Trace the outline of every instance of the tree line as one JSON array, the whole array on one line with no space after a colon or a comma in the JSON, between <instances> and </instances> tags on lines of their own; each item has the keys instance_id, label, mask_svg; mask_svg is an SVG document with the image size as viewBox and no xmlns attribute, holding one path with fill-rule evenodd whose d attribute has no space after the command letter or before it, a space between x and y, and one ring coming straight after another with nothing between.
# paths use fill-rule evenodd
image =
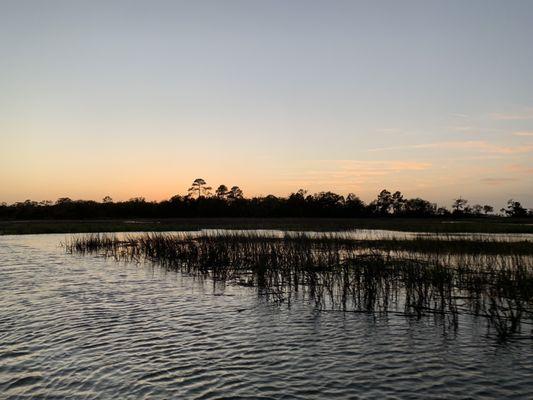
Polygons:
<instances>
[{"instance_id":1,"label":"tree line","mask_svg":"<svg viewBox=\"0 0 533 400\"><path fill-rule=\"evenodd\" d=\"M271 195L247 198L238 186L219 185L214 191L202 177L194 180L186 195L176 195L160 202L148 201L141 197L136 197L129 200L116 202L109 196L104 197L101 202L90 200L73 200L67 197L60 198L56 201L43 201L39 202L28 200L12 204L0 203L0 219L69 219L146 218L215 217L412 217L418 218L439 217L480 217L494 215L494 208L490 205L470 204L467 200L460 197L455 199L450 209L420 198L405 198L400 191L392 192L383 189L373 201L366 203L353 193L345 196L329 191L311 194L302 189L285 197ZM504 208L500 209L500 215L511 217L533 217L533 210L528 210L522 206L520 202L511 199Z\"/></svg>"}]
</instances>

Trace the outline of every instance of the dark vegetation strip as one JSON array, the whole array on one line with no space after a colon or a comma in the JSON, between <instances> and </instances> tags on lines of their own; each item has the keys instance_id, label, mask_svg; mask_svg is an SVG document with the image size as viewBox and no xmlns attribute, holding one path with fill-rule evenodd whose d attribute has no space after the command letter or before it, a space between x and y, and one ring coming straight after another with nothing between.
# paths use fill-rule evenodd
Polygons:
<instances>
[{"instance_id":1,"label":"dark vegetation strip","mask_svg":"<svg viewBox=\"0 0 533 400\"><path fill-rule=\"evenodd\" d=\"M85 220L0 220L0 234L79 233L114 232L140 232L187 231L205 229L267 229L309 231L342 231L358 229L376 229L400 231L446 233L458 233L462 232L481 233L533 233L533 222L529 219L523 219L489 217L485 218L462 219L432 218L188 218L116 220L118 219L102 220L89 219Z\"/></svg>"},{"instance_id":2,"label":"dark vegetation strip","mask_svg":"<svg viewBox=\"0 0 533 400\"><path fill-rule=\"evenodd\" d=\"M232 282L257 288L260 294L273 301L290 304L295 296L313 303L320 310L374 313L401 312L406 315L419 318L430 315L441 317L457 329L460 314L469 314L486 319L489 329L494 329L500 339L505 339L533 322L533 258L516 253L491 254L491 247L501 243L485 242L461 246L475 250L470 253L451 254L449 241L440 241L435 252L422 255L400 246L415 243L419 248L428 249L423 240L366 242L328 239L317 240L305 235L277 238L265 238L254 234L246 235L192 236L154 233L121 238L108 235L91 235L71 238L65 245L67 251L75 253L99 253L121 260L150 261L191 274L207 276L222 282ZM480 250L484 245L489 251L481 254Z\"/></svg>"}]
</instances>

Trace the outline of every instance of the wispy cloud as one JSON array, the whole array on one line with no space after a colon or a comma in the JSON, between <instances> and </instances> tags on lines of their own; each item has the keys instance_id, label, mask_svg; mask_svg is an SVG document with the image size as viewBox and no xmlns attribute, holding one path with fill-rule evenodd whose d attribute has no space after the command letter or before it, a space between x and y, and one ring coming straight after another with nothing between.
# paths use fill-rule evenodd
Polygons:
<instances>
[{"instance_id":1,"label":"wispy cloud","mask_svg":"<svg viewBox=\"0 0 533 400\"><path fill-rule=\"evenodd\" d=\"M481 179L481 182L491 186L498 186L505 185L505 184L517 181L517 179L513 178L502 178L488 177L490 178L485 178Z\"/></svg>"},{"instance_id":2,"label":"wispy cloud","mask_svg":"<svg viewBox=\"0 0 533 400\"><path fill-rule=\"evenodd\" d=\"M519 164L509 164L504 167L505 170L511 172L516 173L533 174L533 167L526 166Z\"/></svg>"},{"instance_id":3,"label":"wispy cloud","mask_svg":"<svg viewBox=\"0 0 533 400\"><path fill-rule=\"evenodd\" d=\"M363 160L321 160L320 163L331 163L345 170L375 170L393 172L418 170L424 170L431 167L431 163L410 161L397 161Z\"/></svg>"},{"instance_id":4,"label":"wispy cloud","mask_svg":"<svg viewBox=\"0 0 533 400\"><path fill-rule=\"evenodd\" d=\"M533 119L533 108L529 108L519 112L509 113L493 113L489 114L489 117L494 120L506 121L506 120L510 121L517 120L529 120Z\"/></svg>"},{"instance_id":5,"label":"wispy cloud","mask_svg":"<svg viewBox=\"0 0 533 400\"><path fill-rule=\"evenodd\" d=\"M449 129L456 132L467 133L479 133L480 130L477 127L473 126L465 125L462 125L458 126L450 126Z\"/></svg>"},{"instance_id":6,"label":"wispy cloud","mask_svg":"<svg viewBox=\"0 0 533 400\"><path fill-rule=\"evenodd\" d=\"M344 188L348 186L361 185L370 182L380 182L386 177L396 177L405 172L411 172L422 171L430 169L433 164L425 162L399 161L357 160L314 160L302 165L300 171L292 171L286 174L282 182L304 186L327 185L331 187L335 187Z\"/></svg>"},{"instance_id":7,"label":"wispy cloud","mask_svg":"<svg viewBox=\"0 0 533 400\"><path fill-rule=\"evenodd\" d=\"M517 154L533 152L533 144L520 145L514 146L503 146L484 141L450 141L448 142L442 142L418 144L397 146L369 149L371 152L395 150L414 149L446 149L469 150L487 153L500 154Z\"/></svg>"},{"instance_id":8,"label":"wispy cloud","mask_svg":"<svg viewBox=\"0 0 533 400\"><path fill-rule=\"evenodd\" d=\"M512 134L516 136L527 137L533 137L533 131L517 131L519 132L515 132Z\"/></svg>"},{"instance_id":9,"label":"wispy cloud","mask_svg":"<svg viewBox=\"0 0 533 400\"><path fill-rule=\"evenodd\" d=\"M375 130L377 133L390 134L397 134L402 132L403 131L397 128L390 128L384 127L386 128L378 128Z\"/></svg>"}]
</instances>

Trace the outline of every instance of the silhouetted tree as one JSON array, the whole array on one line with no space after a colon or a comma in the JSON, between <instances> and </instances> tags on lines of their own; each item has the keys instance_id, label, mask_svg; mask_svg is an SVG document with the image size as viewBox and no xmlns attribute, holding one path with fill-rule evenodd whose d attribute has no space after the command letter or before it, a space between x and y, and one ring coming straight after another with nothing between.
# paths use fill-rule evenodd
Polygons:
<instances>
[{"instance_id":1,"label":"silhouetted tree","mask_svg":"<svg viewBox=\"0 0 533 400\"><path fill-rule=\"evenodd\" d=\"M469 201L460 197L456 199L455 199L453 204L452 205L453 213L456 214L461 214L465 213L465 209L467 206L468 202Z\"/></svg>"},{"instance_id":2,"label":"silhouetted tree","mask_svg":"<svg viewBox=\"0 0 533 400\"><path fill-rule=\"evenodd\" d=\"M382 190L378 195L378 196L375 202L376 210L378 214L383 215L388 215L390 212L393 206L393 199L391 193L387 190Z\"/></svg>"},{"instance_id":3,"label":"silhouetted tree","mask_svg":"<svg viewBox=\"0 0 533 400\"><path fill-rule=\"evenodd\" d=\"M502 210L507 216L514 217L524 217L528 215L528 210L523 207L522 207L521 203L512 199L510 199L507 203L507 209L502 209Z\"/></svg>"},{"instance_id":4,"label":"silhouetted tree","mask_svg":"<svg viewBox=\"0 0 533 400\"><path fill-rule=\"evenodd\" d=\"M494 208L492 206L488 205L484 205L483 207L483 211L485 215L487 215L493 212L494 210Z\"/></svg>"},{"instance_id":5,"label":"silhouetted tree","mask_svg":"<svg viewBox=\"0 0 533 400\"><path fill-rule=\"evenodd\" d=\"M436 205L420 198L414 198L405 201L404 208L404 214L407 216L413 216L426 217L430 216L435 215L437 207Z\"/></svg>"},{"instance_id":6,"label":"silhouetted tree","mask_svg":"<svg viewBox=\"0 0 533 400\"><path fill-rule=\"evenodd\" d=\"M445 207L438 207L436 211L436 215L441 216L447 216L451 214L449 210Z\"/></svg>"},{"instance_id":7,"label":"silhouetted tree","mask_svg":"<svg viewBox=\"0 0 533 400\"><path fill-rule=\"evenodd\" d=\"M206 186L206 182L203 178L198 178L193 181L193 182L191 186L188 190L190 194L191 195L196 194L196 197L199 198L203 196L208 196L210 191L212 188L208 186Z\"/></svg>"},{"instance_id":8,"label":"silhouetted tree","mask_svg":"<svg viewBox=\"0 0 533 400\"><path fill-rule=\"evenodd\" d=\"M102 201L104 203L108 203L106 204L113 203L113 199L109 196L105 196Z\"/></svg>"},{"instance_id":9,"label":"silhouetted tree","mask_svg":"<svg viewBox=\"0 0 533 400\"><path fill-rule=\"evenodd\" d=\"M228 198L234 200L243 198L243 191L237 186L233 186L230 190L227 196Z\"/></svg>"},{"instance_id":10,"label":"silhouetted tree","mask_svg":"<svg viewBox=\"0 0 533 400\"><path fill-rule=\"evenodd\" d=\"M223 199L225 199L228 195L228 188L226 185L222 184L216 189L215 193L216 197Z\"/></svg>"},{"instance_id":11,"label":"silhouetted tree","mask_svg":"<svg viewBox=\"0 0 533 400\"><path fill-rule=\"evenodd\" d=\"M309 205L306 199L307 191L303 189L299 189L296 193L291 193L287 199L286 204L287 213L289 213L295 216L300 217L308 215L309 211Z\"/></svg>"},{"instance_id":12,"label":"silhouetted tree","mask_svg":"<svg viewBox=\"0 0 533 400\"><path fill-rule=\"evenodd\" d=\"M358 196L353 193L349 193L346 198L345 203L345 207L348 214L349 215L357 216L361 216L365 214L365 204Z\"/></svg>"},{"instance_id":13,"label":"silhouetted tree","mask_svg":"<svg viewBox=\"0 0 533 400\"><path fill-rule=\"evenodd\" d=\"M169 201L172 203L177 203L185 201L185 197L181 195L178 194L171 197Z\"/></svg>"},{"instance_id":14,"label":"silhouetted tree","mask_svg":"<svg viewBox=\"0 0 533 400\"><path fill-rule=\"evenodd\" d=\"M479 204L476 204L471 207L471 212L475 215L481 215L483 210L483 206Z\"/></svg>"},{"instance_id":15,"label":"silhouetted tree","mask_svg":"<svg viewBox=\"0 0 533 400\"><path fill-rule=\"evenodd\" d=\"M57 198L56 203L58 205L68 203L72 203L72 200L68 197Z\"/></svg>"},{"instance_id":16,"label":"silhouetted tree","mask_svg":"<svg viewBox=\"0 0 533 400\"><path fill-rule=\"evenodd\" d=\"M308 200L311 202L311 206L315 215L326 217L338 215L344 204L344 197L330 191L325 192L320 192L316 194Z\"/></svg>"},{"instance_id":17,"label":"silhouetted tree","mask_svg":"<svg viewBox=\"0 0 533 400\"><path fill-rule=\"evenodd\" d=\"M394 214L398 215L402 214L406 201L403 197L402 193L399 191L397 191L393 193L392 198L392 209L394 213Z\"/></svg>"},{"instance_id":18,"label":"silhouetted tree","mask_svg":"<svg viewBox=\"0 0 533 400\"><path fill-rule=\"evenodd\" d=\"M296 193L291 193L288 198L288 201L295 204L301 205L305 203L306 199L307 191L303 189L299 189Z\"/></svg>"}]
</instances>

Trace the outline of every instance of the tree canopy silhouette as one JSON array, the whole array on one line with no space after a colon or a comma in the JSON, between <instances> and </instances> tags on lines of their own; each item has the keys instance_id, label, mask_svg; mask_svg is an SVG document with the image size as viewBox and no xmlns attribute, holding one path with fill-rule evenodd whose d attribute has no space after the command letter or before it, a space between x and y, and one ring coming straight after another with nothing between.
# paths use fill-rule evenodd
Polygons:
<instances>
[{"instance_id":1,"label":"tree canopy silhouette","mask_svg":"<svg viewBox=\"0 0 533 400\"><path fill-rule=\"evenodd\" d=\"M211 187L206 185L206 181L202 178L198 178L193 181L193 182L190 188L188 189L189 195L194 196L196 196L196 198L200 198L203 196L208 196L210 193Z\"/></svg>"},{"instance_id":2,"label":"tree canopy silhouette","mask_svg":"<svg viewBox=\"0 0 533 400\"><path fill-rule=\"evenodd\" d=\"M451 211L444 207L420 198L406 198L399 190L393 193L384 189L368 205L355 194L350 193L346 196L329 191L311 194L302 188L286 197L268 196L246 198L241 187L235 185L230 188L223 184L219 185L212 196L211 188L203 178L197 178L193 182L186 195L176 195L167 200L158 202L148 201L143 197L134 197L127 201L113 201L110 196L105 196L101 202L86 200L73 200L68 197L59 198L56 202L28 200L12 204L0 203L0 219L79 219L126 218L165 218L198 217L324 217L334 218L375 217L393 218L397 217L424 218L438 217L443 218L485 217L493 214L494 208L489 205L477 205L470 206L468 200L460 197L454 200ZM506 208L501 209L501 215L514 218L533 217L533 210L528 210L522 206L520 202L510 199Z\"/></svg>"}]
</instances>

